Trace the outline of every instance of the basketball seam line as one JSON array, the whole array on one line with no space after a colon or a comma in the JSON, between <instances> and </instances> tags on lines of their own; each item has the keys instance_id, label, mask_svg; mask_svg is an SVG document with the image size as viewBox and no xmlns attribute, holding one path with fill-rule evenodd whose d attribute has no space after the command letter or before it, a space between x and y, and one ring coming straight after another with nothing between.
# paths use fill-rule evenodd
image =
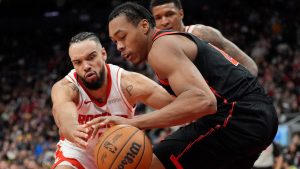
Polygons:
<instances>
[{"instance_id":1,"label":"basketball seam line","mask_svg":"<svg viewBox=\"0 0 300 169\"><path fill-rule=\"evenodd\" d=\"M115 162L117 158L124 148L129 141L139 130L138 128L127 140L116 156L112 163L111 162L110 169Z\"/></svg>"},{"instance_id":2,"label":"basketball seam line","mask_svg":"<svg viewBox=\"0 0 300 169\"><path fill-rule=\"evenodd\" d=\"M100 149L101 148L103 143L105 142L103 141L99 147L99 150L98 148L96 156L97 158L97 166L100 166L98 164L99 158L98 157ZM126 128L131 126L125 126L123 127L118 129L109 134L108 136L103 139L104 141L106 139L115 132L121 129ZM102 135L104 133L103 131Z\"/></svg>"},{"instance_id":3,"label":"basketball seam line","mask_svg":"<svg viewBox=\"0 0 300 169\"><path fill-rule=\"evenodd\" d=\"M137 166L139 166L144 154L146 147L146 137L145 139L146 135L147 134L143 133L144 135L144 145L143 143L144 147L143 152L141 158L140 158L138 163L136 167L135 168L135 169L139 167ZM142 130L141 132L143 132Z\"/></svg>"}]
</instances>

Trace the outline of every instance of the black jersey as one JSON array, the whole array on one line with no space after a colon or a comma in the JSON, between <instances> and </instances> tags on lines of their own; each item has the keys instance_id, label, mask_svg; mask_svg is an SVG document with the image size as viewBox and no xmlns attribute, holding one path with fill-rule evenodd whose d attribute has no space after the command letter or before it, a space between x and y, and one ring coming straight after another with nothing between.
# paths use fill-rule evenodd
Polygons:
<instances>
[{"instance_id":1,"label":"black jersey","mask_svg":"<svg viewBox=\"0 0 300 169\"><path fill-rule=\"evenodd\" d=\"M197 45L198 51L197 56L192 61L198 69L217 98L219 104L219 101L224 102L230 102L238 100L250 94L265 95L263 88L259 85L256 78L244 67L226 53L209 43L200 39L192 34L183 32L166 31L158 30L153 37L153 41L162 36L178 34L186 37L193 41ZM161 84L171 93L174 94L174 93L170 88L167 81L160 79Z\"/></svg>"},{"instance_id":2,"label":"black jersey","mask_svg":"<svg viewBox=\"0 0 300 169\"><path fill-rule=\"evenodd\" d=\"M273 140L277 131L278 121L275 108L272 104L272 100L266 95L262 86L258 84L257 79L245 68L223 51L191 34L169 31L159 31L153 36L153 41L162 36L172 35L176 34L187 37L197 45L197 54L193 62L198 69L217 98L217 113L205 116L201 118L197 119L176 131L159 143L154 149L155 154L167 169L181 168L196 169L200 168L209 169L229 168L232 169L248 169L252 168L253 164L260 154ZM167 79L162 79L161 82L163 86L170 89Z\"/></svg>"}]
</instances>

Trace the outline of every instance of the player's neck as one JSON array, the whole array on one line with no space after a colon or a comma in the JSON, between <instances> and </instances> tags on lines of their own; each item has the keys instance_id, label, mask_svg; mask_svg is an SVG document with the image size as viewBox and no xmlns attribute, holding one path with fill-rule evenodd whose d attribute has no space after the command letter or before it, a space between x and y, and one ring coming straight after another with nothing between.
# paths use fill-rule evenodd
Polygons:
<instances>
[{"instance_id":1,"label":"player's neck","mask_svg":"<svg viewBox=\"0 0 300 169\"><path fill-rule=\"evenodd\" d=\"M94 90L89 90L90 95L96 100L101 103L105 101L106 99L108 84L108 77L106 72L105 79L101 88Z\"/></svg>"},{"instance_id":2,"label":"player's neck","mask_svg":"<svg viewBox=\"0 0 300 169\"><path fill-rule=\"evenodd\" d=\"M185 32L186 26L182 23L180 27L180 32Z\"/></svg>"},{"instance_id":3,"label":"player's neck","mask_svg":"<svg viewBox=\"0 0 300 169\"><path fill-rule=\"evenodd\" d=\"M90 91L90 93L95 99L96 100L99 102L103 102L106 98L106 90L107 82L104 83L106 84L102 85L104 86L96 90Z\"/></svg>"},{"instance_id":4,"label":"player's neck","mask_svg":"<svg viewBox=\"0 0 300 169\"><path fill-rule=\"evenodd\" d=\"M154 28L149 30L151 31L150 32L148 38L148 47L147 45L148 52L149 52L151 48L153 43L154 37L156 34L160 29Z\"/></svg>"},{"instance_id":5,"label":"player's neck","mask_svg":"<svg viewBox=\"0 0 300 169\"><path fill-rule=\"evenodd\" d=\"M180 32L185 32L186 26L184 26L180 28Z\"/></svg>"}]
</instances>

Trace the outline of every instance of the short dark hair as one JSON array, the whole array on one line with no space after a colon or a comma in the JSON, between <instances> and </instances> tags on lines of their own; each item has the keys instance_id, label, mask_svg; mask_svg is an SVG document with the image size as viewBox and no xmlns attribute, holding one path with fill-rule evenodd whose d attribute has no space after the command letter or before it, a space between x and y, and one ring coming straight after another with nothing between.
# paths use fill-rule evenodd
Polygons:
<instances>
[{"instance_id":1,"label":"short dark hair","mask_svg":"<svg viewBox=\"0 0 300 169\"><path fill-rule=\"evenodd\" d=\"M143 19L146 19L149 23L150 27L153 28L155 27L155 21L151 13L144 7L136 3L132 2L126 2L122 4L113 9L113 10L110 14L108 20L109 22L115 18L121 15L125 15L128 20L129 21L135 26L137 26L139 22Z\"/></svg>"},{"instance_id":2,"label":"short dark hair","mask_svg":"<svg viewBox=\"0 0 300 169\"><path fill-rule=\"evenodd\" d=\"M163 5L169 3L174 3L174 4L178 9L182 9L182 5L180 0L151 0L149 8L152 12L152 9L157 6Z\"/></svg>"},{"instance_id":3,"label":"short dark hair","mask_svg":"<svg viewBox=\"0 0 300 169\"><path fill-rule=\"evenodd\" d=\"M69 46L73 45L72 44L80 42L88 39L91 40L95 41L96 43L101 45L101 43L98 37L95 33L89 32L81 32L72 37L69 43Z\"/></svg>"}]
</instances>

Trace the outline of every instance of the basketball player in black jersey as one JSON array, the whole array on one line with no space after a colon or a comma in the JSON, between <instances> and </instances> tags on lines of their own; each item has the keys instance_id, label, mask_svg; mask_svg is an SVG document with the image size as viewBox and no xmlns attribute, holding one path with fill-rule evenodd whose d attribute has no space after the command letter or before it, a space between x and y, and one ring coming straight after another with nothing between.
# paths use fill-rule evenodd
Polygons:
<instances>
[{"instance_id":1,"label":"basketball player in black jersey","mask_svg":"<svg viewBox=\"0 0 300 169\"><path fill-rule=\"evenodd\" d=\"M184 11L180 0L151 0L150 3L149 8L155 20L156 24L156 28L166 30L174 30L182 32L189 32L203 40L204 40L216 46L227 53L236 60L242 65L246 67L253 75L257 76L258 70L256 63L245 53L236 45L223 36L221 32L213 27L200 24L190 25L186 26L183 22L184 15Z\"/></svg>"},{"instance_id":2,"label":"basketball player in black jersey","mask_svg":"<svg viewBox=\"0 0 300 169\"><path fill-rule=\"evenodd\" d=\"M276 113L271 100L265 93L264 89L259 85L256 78L246 69L224 52L216 47L201 40L192 34L168 31L161 31L156 29L153 17L144 7L132 2L126 2L115 8L109 16L109 34L124 58L135 64L147 61L154 70L162 83L171 89L177 97L174 101L163 108L144 115L137 116L132 119L127 119L113 116L109 117L100 117L87 124L96 127L108 124L129 124L143 129L169 127L181 124L189 123L172 134L154 147L154 154L151 169L250 169L259 155L272 141L277 131L278 123Z\"/></svg>"}]
</instances>

